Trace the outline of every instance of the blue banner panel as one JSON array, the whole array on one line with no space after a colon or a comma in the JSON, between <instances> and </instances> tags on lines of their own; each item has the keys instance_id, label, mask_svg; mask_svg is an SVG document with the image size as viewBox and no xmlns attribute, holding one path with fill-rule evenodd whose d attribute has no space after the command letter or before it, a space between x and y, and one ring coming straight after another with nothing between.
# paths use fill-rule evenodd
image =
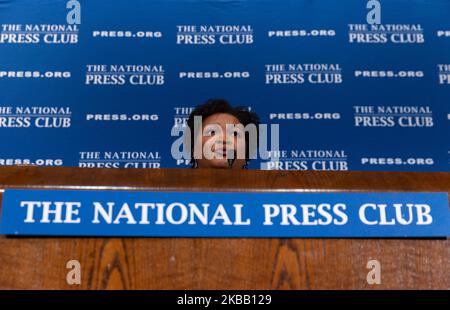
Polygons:
<instances>
[{"instance_id":1,"label":"blue banner panel","mask_svg":"<svg viewBox=\"0 0 450 310\"><path fill-rule=\"evenodd\" d=\"M172 129L185 128L187 118L194 108L211 98L223 98L235 106L245 106L257 113L264 124L279 126L279 150L251 161L249 168L269 170L378 171L450 171L450 0L239 0L234 1L214 0L57 0L47 1L25 0L0 0L0 140L15 142L0 144L0 165L24 165L121 168L160 168L189 167L189 159L173 157L171 146L179 136L171 136Z\"/></svg>"},{"instance_id":2,"label":"blue banner panel","mask_svg":"<svg viewBox=\"0 0 450 310\"><path fill-rule=\"evenodd\" d=\"M450 236L450 218L447 193L305 193L285 192L281 193L237 192L159 192L64 190L15 190L5 190L2 211L0 233L9 235L72 236L207 237L443 237Z\"/></svg>"}]
</instances>

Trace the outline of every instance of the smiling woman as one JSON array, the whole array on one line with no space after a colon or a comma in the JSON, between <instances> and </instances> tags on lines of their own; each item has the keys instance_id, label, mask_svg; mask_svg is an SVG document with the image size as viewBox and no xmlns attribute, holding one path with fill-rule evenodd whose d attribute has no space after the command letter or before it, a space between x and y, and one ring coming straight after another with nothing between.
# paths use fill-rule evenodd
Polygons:
<instances>
[{"instance_id":1,"label":"smiling woman","mask_svg":"<svg viewBox=\"0 0 450 310\"><path fill-rule=\"evenodd\" d=\"M222 99L210 99L206 103L195 108L190 115L187 124L190 130L190 135L186 136L191 139L191 163L193 168L226 168L239 169L246 168L251 156L257 150L258 140L258 131L259 119L256 114L243 107L233 107L226 101Z\"/></svg>"}]
</instances>

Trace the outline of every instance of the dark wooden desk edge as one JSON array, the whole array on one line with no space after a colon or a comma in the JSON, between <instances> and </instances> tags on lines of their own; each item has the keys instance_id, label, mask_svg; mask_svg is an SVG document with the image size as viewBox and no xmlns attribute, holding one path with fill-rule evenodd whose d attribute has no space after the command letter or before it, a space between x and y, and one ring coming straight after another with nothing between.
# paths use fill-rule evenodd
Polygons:
<instances>
[{"instance_id":1,"label":"dark wooden desk edge","mask_svg":"<svg viewBox=\"0 0 450 310\"><path fill-rule=\"evenodd\" d=\"M256 190L344 190L367 191L371 190L402 191L412 190L417 191L450 192L450 173L446 172L376 172L354 171L272 171L250 170L184 169L120 169L61 167L10 166L8 167L0 167L0 189L12 187L97 187L122 187L130 189L147 189L170 190L182 189L191 190L206 190L204 189L231 191Z\"/></svg>"}]
</instances>

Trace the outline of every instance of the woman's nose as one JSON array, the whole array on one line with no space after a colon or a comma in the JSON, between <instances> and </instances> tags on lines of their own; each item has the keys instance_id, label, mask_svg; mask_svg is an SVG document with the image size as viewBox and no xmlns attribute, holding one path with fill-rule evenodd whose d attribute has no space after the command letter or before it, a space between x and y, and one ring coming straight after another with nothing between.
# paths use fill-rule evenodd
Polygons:
<instances>
[{"instance_id":1,"label":"woman's nose","mask_svg":"<svg viewBox=\"0 0 450 310\"><path fill-rule=\"evenodd\" d=\"M225 145L232 145L233 143L233 139L232 141L233 136L229 135L226 135L222 142L224 146Z\"/></svg>"}]
</instances>

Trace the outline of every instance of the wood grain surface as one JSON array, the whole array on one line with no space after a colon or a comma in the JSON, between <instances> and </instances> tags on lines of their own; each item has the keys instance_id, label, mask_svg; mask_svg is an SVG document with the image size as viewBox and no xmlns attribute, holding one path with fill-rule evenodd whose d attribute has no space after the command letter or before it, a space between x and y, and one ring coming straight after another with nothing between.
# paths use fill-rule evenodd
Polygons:
<instances>
[{"instance_id":1,"label":"wood grain surface","mask_svg":"<svg viewBox=\"0 0 450 310\"><path fill-rule=\"evenodd\" d=\"M450 239L285 239L173 238L32 238L0 236L0 289L450 289ZM168 169L157 170L133 169L92 169L70 168L14 167L1 167L0 172L0 189L10 188L99 189L210 191L402 191L450 192L450 173L397 173L379 172L257 171ZM82 273L82 285L68 285L66 281L66 263L70 260L80 260ZM368 285L366 279L368 271L366 264L371 258L381 262L382 283L378 285Z\"/></svg>"}]
</instances>

